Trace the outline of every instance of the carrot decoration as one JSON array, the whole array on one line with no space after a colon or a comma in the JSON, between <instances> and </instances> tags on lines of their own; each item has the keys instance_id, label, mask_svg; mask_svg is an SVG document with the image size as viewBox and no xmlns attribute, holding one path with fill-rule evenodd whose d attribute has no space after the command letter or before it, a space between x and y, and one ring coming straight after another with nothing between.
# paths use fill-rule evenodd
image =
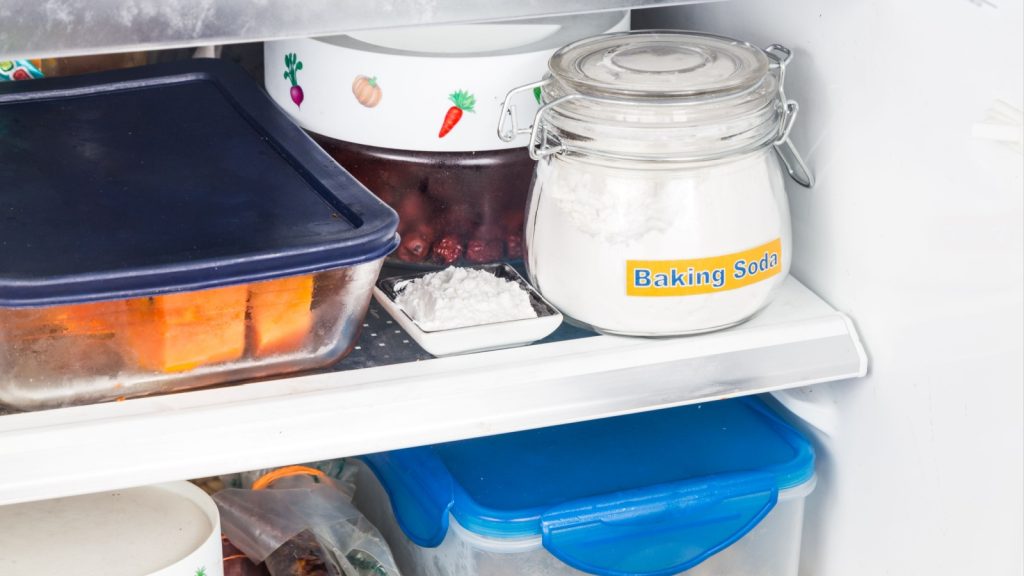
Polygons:
<instances>
[{"instance_id":1,"label":"carrot decoration","mask_svg":"<svg viewBox=\"0 0 1024 576\"><path fill-rule=\"evenodd\" d=\"M459 90L449 95L449 100L454 104L448 109L438 135L439 139L445 137L455 126L460 120L464 112L475 112L474 108L475 104L475 97L467 91Z\"/></svg>"}]
</instances>

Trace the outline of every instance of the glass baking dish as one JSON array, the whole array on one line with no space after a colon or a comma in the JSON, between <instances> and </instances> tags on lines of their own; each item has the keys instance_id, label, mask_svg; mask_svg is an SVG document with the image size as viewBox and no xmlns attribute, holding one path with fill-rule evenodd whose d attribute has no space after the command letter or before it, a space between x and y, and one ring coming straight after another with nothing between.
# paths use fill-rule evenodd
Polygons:
<instances>
[{"instance_id":1,"label":"glass baking dish","mask_svg":"<svg viewBox=\"0 0 1024 576\"><path fill-rule=\"evenodd\" d=\"M173 391L311 368L336 362L353 347L383 261L397 247L397 215L350 176L293 124L239 68L217 60L199 60L88 75L0 85L0 129L11 128L0 144L0 276L0 404L20 409L57 407Z\"/></svg>"},{"instance_id":2,"label":"glass baking dish","mask_svg":"<svg viewBox=\"0 0 1024 576\"><path fill-rule=\"evenodd\" d=\"M253 378L316 367L334 362L347 353L355 343L382 260L378 259L360 265L260 282L140 298L27 309L0 309L0 403L24 409L110 400L246 378Z\"/></svg>"}]
</instances>

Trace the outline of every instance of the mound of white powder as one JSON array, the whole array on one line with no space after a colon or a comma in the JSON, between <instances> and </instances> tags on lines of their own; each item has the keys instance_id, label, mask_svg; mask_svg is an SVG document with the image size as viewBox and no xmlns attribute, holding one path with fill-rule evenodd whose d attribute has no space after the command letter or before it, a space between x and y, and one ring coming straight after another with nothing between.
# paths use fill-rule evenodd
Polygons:
<instances>
[{"instance_id":1,"label":"mound of white powder","mask_svg":"<svg viewBox=\"0 0 1024 576\"><path fill-rule=\"evenodd\" d=\"M531 304L529 295L518 283L498 277L486 271L466 268L451 267L396 286L397 294L396 301L422 330L434 331L538 317Z\"/></svg>"}]
</instances>

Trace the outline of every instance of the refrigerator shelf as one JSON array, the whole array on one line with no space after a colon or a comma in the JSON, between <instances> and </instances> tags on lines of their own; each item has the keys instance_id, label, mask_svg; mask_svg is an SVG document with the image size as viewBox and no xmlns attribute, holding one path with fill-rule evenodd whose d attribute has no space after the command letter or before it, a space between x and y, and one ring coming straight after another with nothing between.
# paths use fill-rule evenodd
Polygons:
<instances>
[{"instance_id":1,"label":"refrigerator shelf","mask_svg":"<svg viewBox=\"0 0 1024 576\"><path fill-rule=\"evenodd\" d=\"M149 2L142 0L95 0L85 3L57 4L32 0L11 0L0 11L0 59L14 59L81 55L247 42L296 37L322 36L375 28L504 20L632 8L644 8L694 3L708 0L564 0L556 3L549 0L521 0L517 2L466 0L383 0L370 2L350 0L305 0L298 10L295 2L272 0L255 5L247 1L182 0L177 2Z\"/></svg>"},{"instance_id":2,"label":"refrigerator shelf","mask_svg":"<svg viewBox=\"0 0 1024 576\"><path fill-rule=\"evenodd\" d=\"M370 311L357 349L337 366L326 371L219 388L110 403L0 416L0 505L359 454L540 427L784 389L865 375L868 362L852 322L791 277L770 306L748 322L723 331L681 338L646 339L603 336L565 325L549 338L532 346L437 359L425 354L376 304Z\"/></svg>"}]
</instances>

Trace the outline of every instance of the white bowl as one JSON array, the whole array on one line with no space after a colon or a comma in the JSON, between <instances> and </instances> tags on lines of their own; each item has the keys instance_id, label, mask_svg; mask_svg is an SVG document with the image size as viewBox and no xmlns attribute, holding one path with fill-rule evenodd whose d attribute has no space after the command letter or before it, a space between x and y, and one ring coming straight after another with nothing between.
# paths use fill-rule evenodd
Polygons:
<instances>
[{"instance_id":1,"label":"white bowl","mask_svg":"<svg viewBox=\"0 0 1024 576\"><path fill-rule=\"evenodd\" d=\"M269 95L305 129L343 141L391 149L422 151L479 151L523 147L528 143L525 135L510 143L498 139L496 129L502 101L509 89L536 81L545 74L549 57L561 46L589 36L629 29L629 13L620 11L482 24L467 24L375 30L323 38L290 39L265 43L265 84ZM439 130L453 104L448 97L459 90L474 97L473 112L464 113L452 129L442 137ZM518 125L528 127L538 106L534 96L526 94L516 102ZM290 71L301 90L293 92Z\"/></svg>"},{"instance_id":2,"label":"white bowl","mask_svg":"<svg viewBox=\"0 0 1024 576\"><path fill-rule=\"evenodd\" d=\"M187 482L174 482L0 507L0 574L11 576L46 574L71 574L81 576L224 576L219 513L213 500L199 488Z\"/></svg>"},{"instance_id":3,"label":"white bowl","mask_svg":"<svg viewBox=\"0 0 1024 576\"><path fill-rule=\"evenodd\" d=\"M375 298L405 331L427 352L438 357L514 347L529 344L548 336L559 327L563 319L562 315L535 290L513 267L507 264L490 264L471 268L492 272L499 277L516 282L529 294L532 306L539 316L534 318L501 322L443 330L427 331L420 328L416 323L395 300L397 296L396 286L432 272L421 272L414 274L379 279L374 290Z\"/></svg>"}]
</instances>

